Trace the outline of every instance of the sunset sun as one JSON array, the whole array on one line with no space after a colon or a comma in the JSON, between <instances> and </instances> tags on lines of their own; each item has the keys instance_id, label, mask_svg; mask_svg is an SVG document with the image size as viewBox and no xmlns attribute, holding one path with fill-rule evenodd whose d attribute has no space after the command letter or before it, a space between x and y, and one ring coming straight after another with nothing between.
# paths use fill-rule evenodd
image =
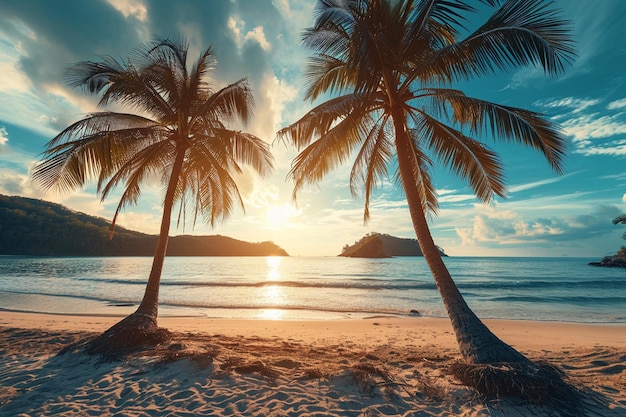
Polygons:
<instances>
[{"instance_id":1,"label":"sunset sun","mask_svg":"<svg viewBox=\"0 0 626 417\"><path fill-rule=\"evenodd\" d=\"M292 218L298 215L299 210L294 207L290 203L285 203L281 205L269 207L266 213L266 223L269 228L273 229L277 229L286 227Z\"/></svg>"}]
</instances>

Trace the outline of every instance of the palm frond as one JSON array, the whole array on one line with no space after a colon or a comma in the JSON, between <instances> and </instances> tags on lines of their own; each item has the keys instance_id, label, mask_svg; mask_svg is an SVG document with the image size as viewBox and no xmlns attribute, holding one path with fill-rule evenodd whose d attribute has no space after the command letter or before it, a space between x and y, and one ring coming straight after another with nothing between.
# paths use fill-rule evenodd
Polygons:
<instances>
[{"instance_id":1,"label":"palm frond","mask_svg":"<svg viewBox=\"0 0 626 417\"><path fill-rule=\"evenodd\" d=\"M446 105L450 105L453 120L464 126L469 126L472 132L478 135L483 135L486 129L496 139L511 141L517 142L541 152L555 171L561 174L563 161L566 154L567 140L557 125L548 120L540 114L527 110L498 104L466 96L458 90L440 89L428 89L426 93L432 96L431 107Z\"/></svg>"},{"instance_id":2,"label":"palm frond","mask_svg":"<svg viewBox=\"0 0 626 417\"><path fill-rule=\"evenodd\" d=\"M542 0L508 0L483 25L465 39L442 48L431 60L423 63L416 72L420 78L428 79L432 78L450 81L457 79L468 79L476 75L485 75L500 70L529 65L542 67L548 74L557 75L563 72L566 65L572 62L576 55L576 51L573 45L573 37L568 22L561 18L557 10L549 8L549 4ZM416 78L414 73L411 78Z\"/></svg>"},{"instance_id":3,"label":"palm frond","mask_svg":"<svg viewBox=\"0 0 626 417\"><path fill-rule=\"evenodd\" d=\"M254 104L254 100L251 88L249 86L246 79L244 78L219 90L207 97L202 98L193 111L193 117L189 124L189 129L196 129L196 124L212 120L217 120L226 122L238 117L245 125L252 115Z\"/></svg>"},{"instance_id":4,"label":"palm frond","mask_svg":"<svg viewBox=\"0 0 626 417\"><path fill-rule=\"evenodd\" d=\"M350 189L353 196L356 196L360 188L364 191L364 223L368 223L370 216L369 206L372 191L375 189L377 181L388 175L387 167L393 155L394 149L389 130L386 125L388 118L384 115L383 120L376 122L372 121L372 128L366 138L364 143L356 157L350 176Z\"/></svg>"},{"instance_id":5,"label":"palm frond","mask_svg":"<svg viewBox=\"0 0 626 417\"><path fill-rule=\"evenodd\" d=\"M217 61L211 46L209 46L200 56L193 66L190 77L189 90L198 94L197 100L201 100L200 93L201 92L211 93L211 88L207 80L212 70L214 70Z\"/></svg>"},{"instance_id":6,"label":"palm frond","mask_svg":"<svg viewBox=\"0 0 626 417\"><path fill-rule=\"evenodd\" d=\"M295 199L299 190L308 184L314 184L320 181L327 173L348 160L354 148L360 144L371 129L371 119L362 107L359 112L353 112L324 133L320 138L309 145L294 159L291 169L287 176L294 181L293 198Z\"/></svg>"},{"instance_id":7,"label":"palm frond","mask_svg":"<svg viewBox=\"0 0 626 417\"><path fill-rule=\"evenodd\" d=\"M625 224L626 224L626 214L623 214L616 217L612 220L612 223L615 225L620 223Z\"/></svg>"},{"instance_id":8,"label":"palm frond","mask_svg":"<svg viewBox=\"0 0 626 417\"><path fill-rule=\"evenodd\" d=\"M188 158L181 177L185 180L181 182L181 187L187 187L194 197L196 210L194 214L194 222L198 212L202 213L205 219L212 225L227 218L234 208L234 204L238 202L241 208L244 209L243 202L239 193L237 185L231 174L234 161L228 156L229 150L224 146L213 146L209 143L198 141L189 149ZM180 188L179 199L184 193L184 189Z\"/></svg>"},{"instance_id":9,"label":"palm frond","mask_svg":"<svg viewBox=\"0 0 626 417\"><path fill-rule=\"evenodd\" d=\"M86 93L93 94L98 94L104 90L122 74L126 72L125 66L110 56L105 55L100 57L102 62L82 61L77 63L66 70L65 75L66 81L70 87L82 87Z\"/></svg>"},{"instance_id":10,"label":"palm frond","mask_svg":"<svg viewBox=\"0 0 626 417\"><path fill-rule=\"evenodd\" d=\"M330 99L312 109L300 119L294 123L278 131L276 140L288 142L292 144L300 151L310 144L313 140L327 134L337 123L353 114L363 114L369 111L375 111L380 108L381 102L380 95L349 94ZM369 106L367 109L362 106Z\"/></svg>"},{"instance_id":11,"label":"palm frond","mask_svg":"<svg viewBox=\"0 0 626 417\"><path fill-rule=\"evenodd\" d=\"M100 113L78 122L69 127L51 141L48 148L43 154L44 160L33 169L33 180L44 188L53 188L65 192L80 187L90 180L98 179L98 186L138 151L151 142L156 142L167 134L159 124L138 116L108 113Z\"/></svg>"},{"instance_id":12,"label":"palm frond","mask_svg":"<svg viewBox=\"0 0 626 417\"><path fill-rule=\"evenodd\" d=\"M461 132L424 113L417 113L413 118L420 140L434 152L445 166L450 167L451 171L467 181L481 201L487 203L491 201L495 195L504 197L506 191L502 166L496 153L487 148L479 142L465 135Z\"/></svg>"},{"instance_id":13,"label":"palm frond","mask_svg":"<svg viewBox=\"0 0 626 417\"><path fill-rule=\"evenodd\" d=\"M407 185L403 183L400 170L397 170L395 176L395 182L399 184L406 193L408 188L414 187L419 197L422 209L424 213L433 215L437 214L438 208L438 199L436 191L430 175L430 170L433 164L429 157L422 151L421 144L420 133L414 129L409 129L410 141L404 144L396 139L396 148L398 153L403 152L410 156L411 166L410 168L412 183Z\"/></svg>"},{"instance_id":14,"label":"palm frond","mask_svg":"<svg viewBox=\"0 0 626 417\"><path fill-rule=\"evenodd\" d=\"M342 94L354 83L355 79L343 61L329 55L325 55L319 54L309 59L309 62L306 68L304 76L305 84L305 100L313 101L325 93L335 94L333 93Z\"/></svg>"},{"instance_id":15,"label":"palm frond","mask_svg":"<svg viewBox=\"0 0 626 417\"><path fill-rule=\"evenodd\" d=\"M261 139L249 133L231 131L231 137L230 146L233 151L233 156L236 162L251 166L260 176L266 176L273 168L273 158L268 144Z\"/></svg>"}]
</instances>

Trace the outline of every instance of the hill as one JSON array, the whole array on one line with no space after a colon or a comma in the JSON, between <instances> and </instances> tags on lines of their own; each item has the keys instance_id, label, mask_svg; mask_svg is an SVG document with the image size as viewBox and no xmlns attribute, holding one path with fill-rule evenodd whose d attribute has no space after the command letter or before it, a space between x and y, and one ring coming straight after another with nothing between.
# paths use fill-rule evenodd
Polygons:
<instances>
[{"instance_id":1,"label":"hill","mask_svg":"<svg viewBox=\"0 0 626 417\"><path fill-rule=\"evenodd\" d=\"M396 256L423 256L416 239L401 238L374 232L366 235L352 245L345 245L340 256L351 257L376 258L386 258ZM441 248L438 248L441 256L447 256Z\"/></svg>"},{"instance_id":2,"label":"hill","mask_svg":"<svg viewBox=\"0 0 626 417\"><path fill-rule=\"evenodd\" d=\"M109 239L110 221L71 210L61 205L29 198L0 195L0 255L83 256L152 256L155 248L157 236L141 233L116 226L113 240ZM168 246L167 256L289 256L284 250L271 242L250 243L219 235L203 236L182 235L171 237Z\"/></svg>"}]
</instances>

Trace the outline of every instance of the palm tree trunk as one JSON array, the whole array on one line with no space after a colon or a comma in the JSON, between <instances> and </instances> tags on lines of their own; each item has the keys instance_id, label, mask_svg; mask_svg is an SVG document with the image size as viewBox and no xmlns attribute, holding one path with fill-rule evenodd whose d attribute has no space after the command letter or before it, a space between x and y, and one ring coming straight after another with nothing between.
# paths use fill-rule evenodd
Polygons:
<instances>
[{"instance_id":1,"label":"palm tree trunk","mask_svg":"<svg viewBox=\"0 0 626 417\"><path fill-rule=\"evenodd\" d=\"M150 274L143 298L137 310L107 330L101 335L86 344L85 351L89 353L102 354L112 354L145 345L155 345L168 339L170 335L166 329L160 329L157 324L159 288L161 275L168 243L171 218L175 192L184 160L185 150L178 148L176 157L168 184L165 198L159 237L158 238Z\"/></svg>"},{"instance_id":2,"label":"palm tree trunk","mask_svg":"<svg viewBox=\"0 0 626 417\"><path fill-rule=\"evenodd\" d=\"M404 112L394 114L394 122L396 133L396 141L399 169L417 239L425 259L432 273L450 319L463 358L472 363L528 362L527 358L507 344L502 341L489 330L468 306L447 269L432 238L421 202L420 194L412 174L412 144L404 122Z\"/></svg>"},{"instance_id":3,"label":"palm tree trunk","mask_svg":"<svg viewBox=\"0 0 626 417\"><path fill-rule=\"evenodd\" d=\"M156 246L150 273L142 301L135 314L145 315L152 318L156 322L158 314L158 302L161 276L168 244L171 221L171 217L174 201L174 196L178 182L185 154L184 150L179 149L172 170L164 200L164 204L159 235Z\"/></svg>"}]
</instances>

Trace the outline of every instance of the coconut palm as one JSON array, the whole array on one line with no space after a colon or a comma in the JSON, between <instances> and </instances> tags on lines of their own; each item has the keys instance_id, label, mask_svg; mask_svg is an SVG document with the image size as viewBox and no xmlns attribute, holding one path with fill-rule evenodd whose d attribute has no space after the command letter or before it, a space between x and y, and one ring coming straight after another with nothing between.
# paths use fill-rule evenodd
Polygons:
<instances>
[{"instance_id":1,"label":"coconut palm","mask_svg":"<svg viewBox=\"0 0 626 417\"><path fill-rule=\"evenodd\" d=\"M427 218L438 210L437 194L430 173L434 163L440 163L468 182L478 198L487 204L496 196L504 197L506 190L502 165L496 153L485 144L485 138L514 142L538 150L557 173L561 173L566 141L556 126L535 112L470 97L452 86L499 70L529 65L541 66L550 74L557 75L575 55L569 31L557 12L542 0L482 0L482 8L491 7L494 11L481 26L468 34L464 27L470 14L478 10L467 2L454 0L320 0L317 5L315 25L304 32L303 42L315 52L308 65L306 99L313 101L321 97L326 99L299 120L278 132L277 139L294 144L300 152L294 160L288 176L294 181L294 199L303 187L319 182L329 171L354 157L349 182L353 195L362 190L365 202L364 221L368 221L370 197L378 182L393 170L404 191L417 238L447 310L463 357L470 363L528 362L524 356L495 336L470 309L456 286L439 253L429 230Z\"/></svg>"},{"instance_id":2,"label":"coconut palm","mask_svg":"<svg viewBox=\"0 0 626 417\"><path fill-rule=\"evenodd\" d=\"M240 121L244 123L250 119L254 102L252 93L245 78L217 90L211 83L210 77L217 62L210 46L201 53L192 68L188 68L188 46L184 40L158 40L140 47L132 59L122 62L106 56L100 62L79 62L68 70L68 85L84 88L89 94L101 94L99 107L116 104L133 112L98 111L69 126L48 143L41 162L34 168L33 179L43 187L66 191L81 187L91 180L97 180L97 192L103 201L119 186L123 187L111 227L111 234L121 209L138 201L143 183L150 178L160 178L164 191L162 219L151 270L143 298L136 312L110 329L95 345L142 343L147 338L160 338L157 322L160 279L168 242L172 212L176 205L183 215L187 208L193 208L194 225L199 215L212 225L227 218L238 205L244 206L233 175L242 173L243 164L248 166L262 176L271 171L273 160L268 145L258 137L228 127L227 123Z\"/></svg>"},{"instance_id":3,"label":"coconut palm","mask_svg":"<svg viewBox=\"0 0 626 417\"><path fill-rule=\"evenodd\" d=\"M626 214L621 214L613 219L612 222L614 225L621 224L626 224ZM626 231L622 236L622 238L626 240Z\"/></svg>"}]
</instances>

